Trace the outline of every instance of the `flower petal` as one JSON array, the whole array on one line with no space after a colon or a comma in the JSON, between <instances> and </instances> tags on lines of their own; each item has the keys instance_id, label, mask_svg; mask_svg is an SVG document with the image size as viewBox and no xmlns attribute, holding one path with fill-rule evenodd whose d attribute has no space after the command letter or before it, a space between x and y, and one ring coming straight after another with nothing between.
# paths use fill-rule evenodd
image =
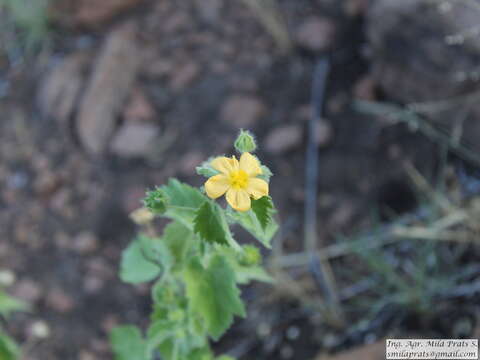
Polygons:
<instances>
[{"instance_id":1,"label":"flower petal","mask_svg":"<svg viewBox=\"0 0 480 360\"><path fill-rule=\"evenodd\" d=\"M249 181L246 191L256 200L264 196L268 196L269 192L269 186L267 182L261 179L257 178L250 178Z\"/></svg>"},{"instance_id":2,"label":"flower petal","mask_svg":"<svg viewBox=\"0 0 480 360\"><path fill-rule=\"evenodd\" d=\"M247 152L245 152L241 155L240 162L240 169L246 172L250 177L254 177L263 173L262 172L258 159L254 156Z\"/></svg>"},{"instance_id":3,"label":"flower petal","mask_svg":"<svg viewBox=\"0 0 480 360\"><path fill-rule=\"evenodd\" d=\"M227 176L222 174L221 174L210 177L206 182L205 185L205 189L207 194L210 198L215 199L223 195L229 189L230 185Z\"/></svg>"},{"instance_id":4,"label":"flower petal","mask_svg":"<svg viewBox=\"0 0 480 360\"><path fill-rule=\"evenodd\" d=\"M218 157L214 159L211 163L211 166L215 169L221 172L226 175L227 175L234 171L237 171L239 167L239 163L235 156L232 156L232 158L222 157Z\"/></svg>"},{"instance_id":5,"label":"flower petal","mask_svg":"<svg viewBox=\"0 0 480 360\"><path fill-rule=\"evenodd\" d=\"M232 208L238 211L248 211L251 207L251 202L249 194L244 190L239 190L231 188L227 191L226 196L227 202L229 203Z\"/></svg>"}]
</instances>

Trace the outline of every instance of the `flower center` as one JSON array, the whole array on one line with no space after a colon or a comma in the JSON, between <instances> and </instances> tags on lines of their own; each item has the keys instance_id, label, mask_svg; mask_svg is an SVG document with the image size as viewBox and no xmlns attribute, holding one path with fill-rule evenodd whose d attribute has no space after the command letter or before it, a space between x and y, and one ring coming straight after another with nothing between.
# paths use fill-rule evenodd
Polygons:
<instances>
[{"instance_id":1,"label":"flower center","mask_svg":"<svg viewBox=\"0 0 480 360\"><path fill-rule=\"evenodd\" d=\"M247 187L248 183L248 176L246 172L242 170L238 170L231 173L230 172L230 177L229 179L231 187L238 190L239 189L244 189Z\"/></svg>"}]
</instances>

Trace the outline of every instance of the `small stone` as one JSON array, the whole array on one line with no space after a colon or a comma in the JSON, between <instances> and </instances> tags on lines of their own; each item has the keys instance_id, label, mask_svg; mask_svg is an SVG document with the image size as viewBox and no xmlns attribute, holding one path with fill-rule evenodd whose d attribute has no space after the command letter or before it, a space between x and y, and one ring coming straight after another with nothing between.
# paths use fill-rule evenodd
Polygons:
<instances>
[{"instance_id":1,"label":"small stone","mask_svg":"<svg viewBox=\"0 0 480 360\"><path fill-rule=\"evenodd\" d=\"M266 114L266 108L260 99L252 96L244 95L240 95L232 95L224 104L221 110L221 116L222 120L238 129L241 128L250 128L262 117Z\"/></svg>"},{"instance_id":2,"label":"small stone","mask_svg":"<svg viewBox=\"0 0 480 360\"><path fill-rule=\"evenodd\" d=\"M12 271L8 270L0 270L0 287L8 287L14 284L16 278L15 275Z\"/></svg>"},{"instance_id":3,"label":"small stone","mask_svg":"<svg viewBox=\"0 0 480 360\"><path fill-rule=\"evenodd\" d=\"M79 360L98 360L98 359L93 353L83 350L82 350L79 355Z\"/></svg>"},{"instance_id":4,"label":"small stone","mask_svg":"<svg viewBox=\"0 0 480 360\"><path fill-rule=\"evenodd\" d=\"M170 82L169 84L172 90L177 92L182 90L192 83L194 79L198 76L200 69L197 63L193 62L189 62L181 65L179 67L174 69L171 75Z\"/></svg>"},{"instance_id":5,"label":"small stone","mask_svg":"<svg viewBox=\"0 0 480 360\"><path fill-rule=\"evenodd\" d=\"M48 293L46 301L47 305L55 311L62 313L66 313L71 311L75 306L74 300L67 294L61 289L58 288L53 290Z\"/></svg>"},{"instance_id":6,"label":"small stone","mask_svg":"<svg viewBox=\"0 0 480 360\"><path fill-rule=\"evenodd\" d=\"M272 153L277 154L283 153L296 147L301 143L302 139L302 127L299 125L285 125L277 128L271 131L267 136L264 142L265 150Z\"/></svg>"},{"instance_id":7,"label":"small stone","mask_svg":"<svg viewBox=\"0 0 480 360\"><path fill-rule=\"evenodd\" d=\"M100 292L103 288L104 287L105 281L94 275L88 275L84 280L83 284L85 292L91 294L96 294Z\"/></svg>"},{"instance_id":8,"label":"small stone","mask_svg":"<svg viewBox=\"0 0 480 360\"><path fill-rule=\"evenodd\" d=\"M42 296L42 291L39 285L33 281L28 279L23 279L15 284L12 290L12 295L24 301L32 304L39 300Z\"/></svg>"},{"instance_id":9,"label":"small stone","mask_svg":"<svg viewBox=\"0 0 480 360\"><path fill-rule=\"evenodd\" d=\"M322 119L320 119L315 122L314 131L314 140L317 146L320 147L324 147L329 144L332 138L333 132L331 125L326 121Z\"/></svg>"},{"instance_id":10,"label":"small stone","mask_svg":"<svg viewBox=\"0 0 480 360\"><path fill-rule=\"evenodd\" d=\"M88 231L83 231L73 238L73 249L81 254L86 254L94 252L98 247L98 239L93 233Z\"/></svg>"},{"instance_id":11,"label":"small stone","mask_svg":"<svg viewBox=\"0 0 480 360\"><path fill-rule=\"evenodd\" d=\"M34 338L39 339L45 339L49 337L51 333L50 328L46 322L42 321L36 321L31 324L31 325L28 330L29 335Z\"/></svg>"},{"instance_id":12,"label":"small stone","mask_svg":"<svg viewBox=\"0 0 480 360\"><path fill-rule=\"evenodd\" d=\"M302 46L312 51L323 51L328 49L332 44L334 40L336 30L335 25L332 20L323 17L311 16L304 21L299 27L296 32L296 41Z\"/></svg>"},{"instance_id":13,"label":"small stone","mask_svg":"<svg viewBox=\"0 0 480 360\"><path fill-rule=\"evenodd\" d=\"M143 91L137 88L133 91L127 104L124 111L124 115L125 121L134 122L139 122L146 121L150 120L155 117L155 111L153 107L146 96Z\"/></svg>"},{"instance_id":14,"label":"small stone","mask_svg":"<svg viewBox=\"0 0 480 360\"><path fill-rule=\"evenodd\" d=\"M57 190L61 183L59 176L51 171L47 170L41 172L36 178L33 183L33 187L36 193L41 196L48 196L52 194Z\"/></svg>"},{"instance_id":15,"label":"small stone","mask_svg":"<svg viewBox=\"0 0 480 360\"><path fill-rule=\"evenodd\" d=\"M115 154L122 157L145 157L150 153L153 140L158 136L158 128L152 124L124 124L116 134L111 144L111 151Z\"/></svg>"}]
</instances>

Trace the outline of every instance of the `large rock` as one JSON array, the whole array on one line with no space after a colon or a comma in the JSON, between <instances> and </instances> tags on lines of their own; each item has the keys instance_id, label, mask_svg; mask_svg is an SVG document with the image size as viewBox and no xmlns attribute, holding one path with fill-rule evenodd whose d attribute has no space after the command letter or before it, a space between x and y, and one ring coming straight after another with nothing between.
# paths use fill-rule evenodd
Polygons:
<instances>
[{"instance_id":1,"label":"large rock","mask_svg":"<svg viewBox=\"0 0 480 360\"><path fill-rule=\"evenodd\" d=\"M43 116L52 117L64 125L73 113L85 81L85 75L91 63L92 54L87 51L79 51L65 57L48 72L43 80L39 90L37 100Z\"/></svg>"},{"instance_id":2,"label":"large rock","mask_svg":"<svg viewBox=\"0 0 480 360\"><path fill-rule=\"evenodd\" d=\"M376 0L368 14L367 25L367 32L373 53L372 75L375 81L389 98L402 103L429 102L463 96L479 89L480 39L477 33L480 20L480 7L473 3L466 2L416 0ZM466 99L452 103L442 109L435 106L424 116L435 120L435 124L451 132L459 120L458 116L466 107ZM480 135L478 115L480 111L480 101L470 101L471 111L463 126L463 140L472 144L475 150L480 152L480 146L477 140Z\"/></svg>"},{"instance_id":3,"label":"large rock","mask_svg":"<svg viewBox=\"0 0 480 360\"><path fill-rule=\"evenodd\" d=\"M137 34L137 26L133 23L129 22L121 25L113 30L109 35L98 58L97 62L88 84L78 111L77 122L77 128L80 140L87 151L93 154L100 154L107 149L109 141L115 129L116 121L130 92L135 81L141 60L141 50L138 45Z\"/></svg>"},{"instance_id":4,"label":"large rock","mask_svg":"<svg viewBox=\"0 0 480 360\"><path fill-rule=\"evenodd\" d=\"M106 24L120 14L142 3L145 0L64 0L54 2L51 9L52 17L62 24L69 26L77 26L93 28Z\"/></svg>"}]
</instances>

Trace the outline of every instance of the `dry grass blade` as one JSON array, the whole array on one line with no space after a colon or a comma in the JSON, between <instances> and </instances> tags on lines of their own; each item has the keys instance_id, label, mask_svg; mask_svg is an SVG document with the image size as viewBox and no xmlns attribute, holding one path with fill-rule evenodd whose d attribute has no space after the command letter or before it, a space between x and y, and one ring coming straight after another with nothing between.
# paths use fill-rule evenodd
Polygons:
<instances>
[{"instance_id":1,"label":"dry grass blade","mask_svg":"<svg viewBox=\"0 0 480 360\"><path fill-rule=\"evenodd\" d=\"M292 50L292 42L287 27L277 3L276 0L242 0L252 11L261 23L274 39L281 52L286 54Z\"/></svg>"}]
</instances>

